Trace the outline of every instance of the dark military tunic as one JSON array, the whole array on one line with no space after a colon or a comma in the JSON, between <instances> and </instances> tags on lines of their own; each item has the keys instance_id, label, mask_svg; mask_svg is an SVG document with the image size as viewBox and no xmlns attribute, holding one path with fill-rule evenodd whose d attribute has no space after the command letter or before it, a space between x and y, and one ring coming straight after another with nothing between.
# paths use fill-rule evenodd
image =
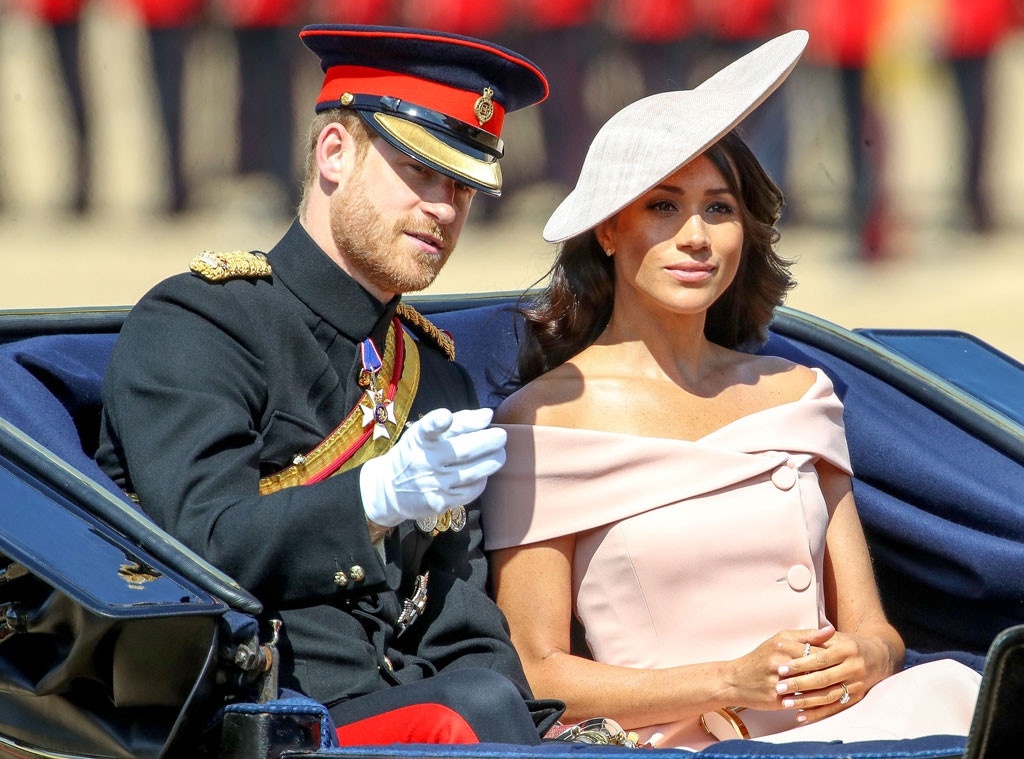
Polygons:
<instances>
[{"instance_id":1,"label":"dark military tunic","mask_svg":"<svg viewBox=\"0 0 1024 759\"><path fill-rule=\"evenodd\" d=\"M399 299L382 305L327 257L297 222L268 254L272 275L211 282L191 273L166 279L140 300L124 324L106 374L99 463L121 487L138 494L142 507L155 521L263 601L265 619L282 619L281 682L330 706L352 697L422 679L445 669L480 667L506 674L526 697L530 693L501 613L485 594L486 568L476 505L470 507L467 528L430 537L405 521L386 538L386 563L371 544L360 495L358 467L313 485L288 488L266 496L257 495L259 478L283 469L323 440L358 403L359 342L370 335L381 350ZM426 341L420 341L421 377L409 421L439 406L457 410L478 405L468 374ZM429 571L428 601L423 616L398 637L395 622L417 576Z\"/></svg>"}]
</instances>

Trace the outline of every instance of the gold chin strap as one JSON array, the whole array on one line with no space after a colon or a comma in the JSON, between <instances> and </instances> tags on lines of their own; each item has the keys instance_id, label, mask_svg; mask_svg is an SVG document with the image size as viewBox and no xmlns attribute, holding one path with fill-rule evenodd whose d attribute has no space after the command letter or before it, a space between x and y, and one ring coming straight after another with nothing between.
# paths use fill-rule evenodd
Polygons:
<instances>
[{"instance_id":1,"label":"gold chin strap","mask_svg":"<svg viewBox=\"0 0 1024 759\"><path fill-rule=\"evenodd\" d=\"M376 111L373 115L377 123L390 135L426 159L448 169L462 178L480 185L495 194L499 194L502 186L502 177L500 165L497 161L487 162L473 158L452 147L430 134L425 128L408 120Z\"/></svg>"}]
</instances>

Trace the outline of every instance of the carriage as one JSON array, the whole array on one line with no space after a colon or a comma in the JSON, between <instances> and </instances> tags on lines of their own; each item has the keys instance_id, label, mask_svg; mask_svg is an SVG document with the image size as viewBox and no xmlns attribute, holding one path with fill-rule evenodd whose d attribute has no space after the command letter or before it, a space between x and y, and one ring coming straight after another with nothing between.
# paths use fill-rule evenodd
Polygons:
<instances>
[{"instance_id":1,"label":"carriage","mask_svg":"<svg viewBox=\"0 0 1024 759\"><path fill-rule=\"evenodd\" d=\"M151 522L94 463L104 366L128 308L0 311L0 660L0 757L216 757L246 759L289 757L595 757L638 750L552 740L537 747L495 745L336 747L327 711L313 700L278 689L273 673L274 640L254 623L260 601ZM856 494L886 611L907 642L909 664L949 655L985 673L970 737L935 736L903 741L774 745L744 740L725 740L698 753L710 757L1015 757L1024 734L1016 707L1024 692L1024 539L1024 365L963 332L918 330L844 329L803 312L780 308L763 351L820 367L829 375L844 403ZM516 340L515 294L413 297L414 305L455 339L458 360L472 373L482 404L496 407L501 385L514 361Z\"/></svg>"}]
</instances>

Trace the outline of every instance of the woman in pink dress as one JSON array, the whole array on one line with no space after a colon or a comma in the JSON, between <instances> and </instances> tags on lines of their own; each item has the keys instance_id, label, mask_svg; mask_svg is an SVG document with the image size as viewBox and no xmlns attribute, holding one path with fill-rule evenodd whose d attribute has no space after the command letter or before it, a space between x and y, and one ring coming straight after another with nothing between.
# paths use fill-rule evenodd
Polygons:
<instances>
[{"instance_id":1,"label":"woman in pink dress","mask_svg":"<svg viewBox=\"0 0 1024 759\"><path fill-rule=\"evenodd\" d=\"M707 730L774 741L857 740L967 733L981 676L952 660L903 669L904 643L883 613L854 499L840 401L823 371L748 352L763 341L774 309L792 285L788 264L774 249L783 197L733 128L784 80L804 49L805 32L782 35L727 67L694 90L656 94L629 105L607 122L592 144L576 187L551 216L543 236L562 245L548 284L528 310L519 359L520 388L501 405L495 418L508 430L507 461L484 495L484 526L496 593L535 694L565 700L567 723L602 715L656 746L699 748L715 740ZM574 655L570 644L572 616L582 622L592 657Z\"/></svg>"}]
</instances>

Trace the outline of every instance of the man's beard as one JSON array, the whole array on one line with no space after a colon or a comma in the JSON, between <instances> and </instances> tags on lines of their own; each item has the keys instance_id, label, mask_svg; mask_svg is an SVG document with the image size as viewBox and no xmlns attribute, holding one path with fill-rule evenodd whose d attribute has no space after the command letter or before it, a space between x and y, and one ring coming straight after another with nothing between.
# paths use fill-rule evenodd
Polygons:
<instances>
[{"instance_id":1,"label":"man's beard","mask_svg":"<svg viewBox=\"0 0 1024 759\"><path fill-rule=\"evenodd\" d=\"M422 290L432 283L450 256L455 243L446 227L428 220L413 221L410 217L389 224L367 196L361 179L351 183L348 192L338 193L331 200L331 225L333 240L351 267L362 274L372 285L384 292L404 293ZM406 237L407 232L429 234L441 243L440 254L432 254L419 250Z\"/></svg>"}]
</instances>

